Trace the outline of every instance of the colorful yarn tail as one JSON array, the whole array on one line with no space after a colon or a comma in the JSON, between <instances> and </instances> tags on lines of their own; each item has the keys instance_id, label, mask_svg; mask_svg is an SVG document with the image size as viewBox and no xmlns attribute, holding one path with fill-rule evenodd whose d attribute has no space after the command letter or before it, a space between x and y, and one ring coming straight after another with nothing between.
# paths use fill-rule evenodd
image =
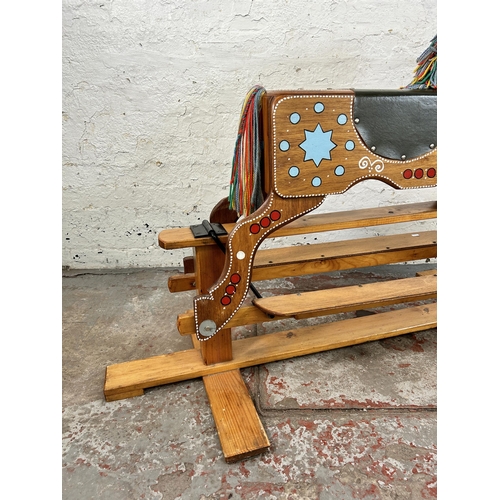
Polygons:
<instances>
[{"instance_id":1,"label":"colorful yarn tail","mask_svg":"<svg viewBox=\"0 0 500 500\"><path fill-rule=\"evenodd\" d=\"M420 56L417 60L417 66L414 72L415 75L413 81L405 88L412 89L437 89L437 34L431 41L430 45Z\"/></svg>"},{"instance_id":2,"label":"colorful yarn tail","mask_svg":"<svg viewBox=\"0 0 500 500\"><path fill-rule=\"evenodd\" d=\"M229 198L229 208L236 211L238 215L248 216L263 204L263 196L261 179L262 163L262 141L259 122L262 98L266 91L262 86L254 86L247 94L241 111L239 129L234 151Z\"/></svg>"}]
</instances>

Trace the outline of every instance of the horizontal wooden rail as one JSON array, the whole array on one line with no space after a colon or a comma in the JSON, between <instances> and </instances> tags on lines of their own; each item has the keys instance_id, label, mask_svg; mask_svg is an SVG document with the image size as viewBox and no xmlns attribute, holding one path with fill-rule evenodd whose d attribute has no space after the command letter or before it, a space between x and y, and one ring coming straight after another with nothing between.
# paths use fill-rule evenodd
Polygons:
<instances>
[{"instance_id":1,"label":"horizontal wooden rail","mask_svg":"<svg viewBox=\"0 0 500 500\"><path fill-rule=\"evenodd\" d=\"M338 212L306 215L277 230L268 237L272 238L337 230L349 229L421 220L437 218L437 201L426 202L416 203ZM195 238L192 234L189 227L166 229L158 234L158 242L160 247L169 250L183 248L211 245L215 244L211 237ZM234 228L235 224L223 224L228 233ZM227 237L221 237L222 241L226 241Z\"/></svg>"},{"instance_id":2,"label":"horizontal wooden rail","mask_svg":"<svg viewBox=\"0 0 500 500\"><path fill-rule=\"evenodd\" d=\"M343 320L338 322L316 325L233 341L233 360L206 366L197 348L108 366L106 370L104 393L107 401L117 400L143 393L144 389L227 371L329 350L433 328L437 326L437 304L426 304L420 306L405 308L374 315Z\"/></svg>"},{"instance_id":3,"label":"horizontal wooden rail","mask_svg":"<svg viewBox=\"0 0 500 500\"><path fill-rule=\"evenodd\" d=\"M327 272L380 265L392 263L433 258L437 257L437 231L425 231L418 233L409 233L394 235L364 238L344 241L271 249L257 251L252 272L252 281L267 280L277 278ZM168 287L172 293L196 289L195 273L172 275L168 281Z\"/></svg>"},{"instance_id":4,"label":"horizontal wooden rail","mask_svg":"<svg viewBox=\"0 0 500 500\"><path fill-rule=\"evenodd\" d=\"M269 315L293 317L316 316L346 312L369 308L382 307L399 303L431 299L437 297L437 276L424 276L420 277L401 279L321 290L317 290L300 293L275 296L257 299L253 301L254 305Z\"/></svg>"},{"instance_id":5,"label":"horizontal wooden rail","mask_svg":"<svg viewBox=\"0 0 500 500\"><path fill-rule=\"evenodd\" d=\"M238 310L228 323L227 327L234 327L280 320L286 317L292 317L296 319L302 319L380 307L396 304L437 298L437 271L430 271L421 277L398 279L361 285L348 286L330 289L268 297L254 300L254 305L244 306ZM180 335L189 335L195 333L194 310L190 310L177 316L177 327Z\"/></svg>"}]
</instances>

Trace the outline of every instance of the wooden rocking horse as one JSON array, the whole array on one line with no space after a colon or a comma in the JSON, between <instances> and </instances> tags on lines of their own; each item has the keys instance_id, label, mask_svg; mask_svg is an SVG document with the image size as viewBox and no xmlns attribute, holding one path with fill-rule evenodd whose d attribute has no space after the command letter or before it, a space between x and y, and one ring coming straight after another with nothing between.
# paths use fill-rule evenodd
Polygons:
<instances>
[{"instance_id":1,"label":"wooden rocking horse","mask_svg":"<svg viewBox=\"0 0 500 500\"><path fill-rule=\"evenodd\" d=\"M203 221L204 234L195 234L198 227L166 229L158 234L159 245L165 249L193 248L194 257L184 259L184 274L171 276L168 283L171 292L197 290L193 309L177 316L177 328L180 335L192 335L193 349L119 363L107 367L104 391L107 402L142 395L147 388L202 377L226 461L233 462L269 449L270 443L239 369L433 328L437 325L437 305L426 303L364 317L358 316L329 323L238 339L232 339L231 328L283 318L298 319L435 299L437 295L435 270L425 271L412 278L308 292L297 296L256 298L252 305L241 307L250 288L256 292L251 282L253 272L256 280L308 274L436 257L437 242L434 230L421 234L402 234L293 248L291 259L287 249L257 250L266 237L283 236L430 219L437 216L436 202L430 202L303 216L321 205L327 195L340 195L357 183L370 179L380 180L396 189L413 189L437 186L437 91L430 89L435 73L434 45L422 56L419 77L404 90L266 91L261 86L251 89L244 103L235 151L229 199L214 207L209 221Z\"/></svg>"},{"instance_id":2,"label":"wooden rocking horse","mask_svg":"<svg viewBox=\"0 0 500 500\"><path fill-rule=\"evenodd\" d=\"M377 179L397 189L411 189L437 186L437 90L391 90L283 91L266 92L262 87L255 87L248 93L242 114L240 131L251 144L246 152L237 144L235 156L246 170L233 171L233 180L240 181L246 176L246 187L232 185L233 205L241 217L229 235L226 246L225 266L219 279L207 292L194 297L194 315L197 338L202 342L211 338L224 328L242 305L250 286L254 257L259 246L271 233L320 206L327 195L339 195L363 180ZM248 200L266 199L256 210ZM252 184L257 192L248 193ZM258 307L260 298L253 303Z\"/></svg>"}]
</instances>

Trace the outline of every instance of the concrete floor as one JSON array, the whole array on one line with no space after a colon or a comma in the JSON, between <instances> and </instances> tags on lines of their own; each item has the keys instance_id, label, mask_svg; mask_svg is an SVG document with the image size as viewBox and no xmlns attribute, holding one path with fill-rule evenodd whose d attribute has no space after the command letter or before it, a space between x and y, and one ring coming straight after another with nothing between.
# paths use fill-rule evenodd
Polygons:
<instances>
[{"instance_id":1,"label":"concrete floor","mask_svg":"<svg viewBox=\"0 0 500 500\"><path fill-rule=\"evenodd\" d=\"M177 334L176 315L192 307L193 292L170 294L167 285L168 276L178 270L151 269L114 271L67 271L63 273L63 416L62 491L64 500L211 499L342 499L424 499L437 497L436 428L436 329L242 370L243 374L272 445L270 450L262 455L232 464L225 463L201 378L147 390L144 396L106 403L102 394L106 365L192 348L190 338ZM256 283L261 294L287 293L415 275L416 270L434 268L435 264L385 266L344 272ZM287 321L235 328L234 336L257 335L288 326ZM348 314L302 321L306 324L352 316Z\"/></svg>"}]
</instances>

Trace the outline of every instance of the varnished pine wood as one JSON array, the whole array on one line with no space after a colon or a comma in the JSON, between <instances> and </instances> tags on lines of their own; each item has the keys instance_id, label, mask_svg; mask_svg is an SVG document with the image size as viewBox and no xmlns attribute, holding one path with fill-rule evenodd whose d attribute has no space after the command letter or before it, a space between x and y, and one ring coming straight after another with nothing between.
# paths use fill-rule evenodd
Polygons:
<instances>
[{"instance_id":1,"label":"varnished pine wood","mask_svg":"<svg viewBox=\"0 0 500 500\"><path fill-rule=\"evenodd\" d=\"M203 377L205 388L212 410L221 445L226 461L233 461L261 453L269 447L269 442L246 387L237 369L229 373L219 373ZM198 293L204 294L218 277L224 264L225 255L217 246L195 248L195 264L198 288ZM232 348L231 329L227 328L220 331L218 335L201 343L194 334L192 338L194 346L201 353L201 358L206 365L213 365L232 360Z\"/></svg>"},{"instance_id":2,"label":"varnished pine wood","mask_svg":"<svg viewBox=\"0 0 500 500\"><path fill-rule=\"evenodd\" d=\"M401 279L321 290L275 296L253 300L254 305L269 315L303 317L310 317L310 315L323 315L354 311L365 308L382 307L399 303L431 299L436 298L437 292L437 276L423 276L419 277Z\"/></svg>"},{"instance_id":3,"label":"varnished pine wood","mask_svg":"<svg viewBox=\"0 0 500 500\"><path fill-rule=\"evenodd\" d=\"M236 223L238 217L237 212L229 208L229 202L228 198L223 198L225 199L220 200L212 210L209 219L210 223L217 223L221 224L226 223Z\"/></svg>"},{"instance_id":4,"label":"varnished pine wood","mask_svg":"<svg viewBox=\"0 0 500 500\"><path fill-rule=\"evenodd\" d=\"M195 261L193 256L187 256L183 258L183 262L184 274L194 274L195 270Z\"/></svg>"},{"instance_id":5,"label":"varnished pine wood","mask_svg":"<svg viewBox=\"0 0 500 500\"><path fill-rule=\"evenodd\" d=\"M241 307L227 324L228 328L272 321L276 319L271 317L260 309L252 305ZM189 310L184 313L177 316L177 329L181 335L189 335L195 332L194 310Z\"/></svg>"},{"instance_id":6,"label":"varnished pine wood","mask_svg":"<svg viewBox=\"0 0 500 500\"><path fill-rule=\"evenodd\" d=\"M424 232L364 238L335 242L261 250L256 253L252 274L252 281L256 282L262 280L358 268L400 262L433 258L437 256L437 231L424 231ZM195 289L195 274L170 276L168 283L169 289L172 293ZM418 233L418 237L412 236Z\"/></svg>"},{"instance_id":7,"label":"varnished pine wood","mask_svg":"<svg viewBox=\"0 0 500 500\"><path fill-rule=\"evenodd\" d=\"M219 276L224 265L225 257L224 253L216 246L199 247L195 249L195 261L197 290L198 294L205 294L210 287L215 283ZM218 335L206 341L199 343L202 356L206 364L212 364L230 360L232 357L232 352L231 329L225 329L220 331Z\"/></svg>"},{"instance_id":8,"label":"varnished pine wood","mask_svg":"<svg viewBox=\"0 0 500 500\"><path fill-rule=\"evenodd\" d=\"M364 209L334 212L321 214L307 214L272 233L269 237L273 238L320 232L366 227L411 221L432 219L437 217L437 202L430 201ZM167 250L203 246L215 246L215 242L210 237L200 238L194 238L190 228L175 228L162 230L159 234L158 239L159 246ZM234 228L235 224L222 224L228 233ZM228 236L224 236L220 238L224 243Z\"/></svg>"},{"instance_id":9,"label":"varnished pine wood","mask_svg":"<svg viewBox=\"0 0 500 500\"><path fill-rule=\"evenodd\" d=\"M421 300L433 299L437 297L437 283L436 274L429 274L421 277L392 280L385 282L371 283L366 285L342 287L334 289L322 290L277 296L253 300L255 305L244 306L237 312L227 325L233 327L281 320L285 317L293 317L297 319L301 319L353 311ZM181 335L189 335L195 331L195 327L193 311L189 310L177 317L177 329Z\"/></svg>"},{"instance_id":10,"label":"varnished pine wood","mask_svg":"<svg viewBox=\"0 0 500 500\"><path fill-rule=\"evenodd\" d=\"M428 304L420 306L411 307L364 317L354 318L332 323L317 325L233 341L233 360L210 365L205 365L198 349L194 349L108 366L104 390L106 398L120 399L116 396L165 384L182 381L237 369L324 351L433 328L437 326L437 304Z\"/></svg>"},{"instance_id":11,"label":"varnished pine wood","mask_svg":"<svg viewBox=\"0 0 500 500\"><path fill-rule=\"evenodd\" d=\"M262 453L270 447L270 443L239 370L231 370L213 375L206 375L203 379L225 459L229 463Z\"/></svg>"}]
</instances>

